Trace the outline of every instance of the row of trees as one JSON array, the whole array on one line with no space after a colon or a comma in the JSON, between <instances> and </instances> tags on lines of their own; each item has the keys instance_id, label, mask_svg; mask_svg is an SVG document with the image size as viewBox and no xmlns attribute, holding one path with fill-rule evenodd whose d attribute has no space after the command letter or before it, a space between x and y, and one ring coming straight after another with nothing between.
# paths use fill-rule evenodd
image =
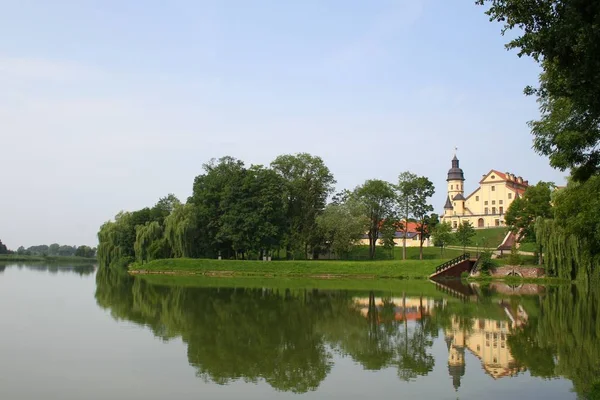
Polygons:
<instances>
[{"instance_id":1,"label":"row of trees","mask_svg":"<svg viewBox=\"0 0 600 400\"><path fill-rule=\"evenodd\" d=\"M136 259L139 263L159 258L188 257L260 258L283 252L287 258L316 258L321 254L330 251L343 258L365 234L369 237L370 259L375 257L377 240L392 246L395 233L403 228L405 236L407 228L400 220L416 220L421 239L421 256L423 242L429 236L437 220L428 201L435 191L429 179L408 172L402 173L397 185L380 180L369 180L352 191L346 190L334 195L331 202L327 202L334 191L335 179L321 158L304 153L278 156L268 167L260 165L245 166L242 161L227 156L203 165L204 173L195 178L192 194L184 204L172 195L163 198L153 207L131 212L120 212L113 220L102 225L99 232L99 256L108 263L121 258Z\"/></svg>"},{"instance_id":2,"label":"row of trees","mask_svg":"<svg viewBox=\"0 0 600 400\"><path fill-rule=\"evenodd\" d=\"M16 254L20 255L39 256L77 256L91 258L95 257L96 253L96 249L86 245L77 246L61 245L57 243L54 243L50 245L37 245L26 248L22 245L17 249Z\"/></svg>"}]
</instances>

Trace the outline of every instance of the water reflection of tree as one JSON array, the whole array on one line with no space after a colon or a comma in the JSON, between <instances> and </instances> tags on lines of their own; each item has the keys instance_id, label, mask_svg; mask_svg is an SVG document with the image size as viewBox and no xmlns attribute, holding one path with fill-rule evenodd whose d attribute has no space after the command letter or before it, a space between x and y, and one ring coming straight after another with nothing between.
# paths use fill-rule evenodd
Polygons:
<instances>
[{"instance_id":1,"label":"water reflection of tree","mask_svg":"<svg viewBox=\"0 0 600 400\"><path fill-rule=\"evenodd\" d=\"M433 366L433 357L426 352L432 343L430 330L424 329L426 322L412 328L391 318L380 321L379 311L373 306L366 318L359 312L350 293L343 292L299 291L294 292L263 289L217 289L156 286L109 269L99 269L96 296L99 305L110 309L114 318L127 319L150 327L156 335L166 340L179 336L188 346L188 360L202 379L224 384L237 379L254 382L263 379L273 387L281 391L304 392L316 389L329 373L332 363L332 352L336 351L348 355L368 369L398 367L400 376L411 378L429 373Z\"/></svg>"},{"instance_id":2,"label":"water reflection of tree","mask_svg":"<svg viewBox=\"0 0 600 400\"><path fill-rule=\"evenodd\" d=\"M556 287L548 287L546 296L540 299L538 312L530 317L527 325L518 331L508 340L515 358L528 367L533 375L542 377L563 376L573 381L575 392L584 397L591 397L594 390L598 390L600 371L600 288L592 286L576 286L565 285Z\"/></svg>"},{"instance_id":3,"label":"water reflection of tree","mask_svg":"<svg viewBox=\"0 0 600 400\"><path fill-rule=\"evenodd\" d=\"M449 302L430 315L423 313L417 321L408 321L402 299L385 298L377 305L375 292L370 292L366 314L362 313L352 293L341 291L293 291L262 289L225 289L169 287L149 284L145 281L104 267L97 272L96 298L99 305L110 310L114 318L125 319L147 326L158 336L166 340L180 336L187 345L189 362L203 379L223 384L238 379L255 382L262 379L281 391L304 392L316 389L329 373L334 352L350 357L366 369L396 368L399 379L411 380L429 373L435 364L430 349L441 328L448 328L458 321L459 329L466 333L473 327L475 318L501 319L505 312L497 302L483 299L478 303ZM508 345L516 361L529 369L534 376L550 377L563 376L572 380L576 391L583 396L589 394L600 373L600 295L598 289L586 288L550 287L546 296L538 299L526 298L515 300L526 305L529 321L509 336ZM505 305L516 309L514 301Z\"/></svg>"}]
</instances>

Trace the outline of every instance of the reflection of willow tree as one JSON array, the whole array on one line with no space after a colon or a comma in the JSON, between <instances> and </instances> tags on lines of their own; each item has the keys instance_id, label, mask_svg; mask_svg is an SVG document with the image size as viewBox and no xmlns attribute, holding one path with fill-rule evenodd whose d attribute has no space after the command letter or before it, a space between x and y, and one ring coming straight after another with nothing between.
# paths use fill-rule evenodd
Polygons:
<instances>
[{"instance_id":1,"label":"reflection of willow tree","mask_svg":"<svg viewBox=\"0 0 600 400\"><path fill-rule=\"evenodd\" d=\"M532 374L546 377L560 375L572 380L576 392L585 397L593 390L594 383L600 383L600 316L600 292L598 288L570 286L550 287L547 294L541 301L539 315L529 319L528 326L509 338L509 345L515 358L529 368Z\"/></svg>"},{"instance_id":2,"label":"reflection of willow tree","mask_svg":"<svg viewBox=\"0 0 600 400\"><path fill-rule=\"evenodd\" d=\"M395 366L410 372L410 377L427 374L433 368L433 358L425 352L431 345L432 329L427 327L427 321L407 330L389 314L385 319L381 319L372 294L372 304L367 319L362 315L347 292L300 291L293 292L264 289L227 289L170 287L153 285L109 268L98 269L96 298L99 305L110 309L114 318L131 320L149 327L158 336L166 340L179 336L188 346L188 360L202 379L222 384L239 379L252 382L262 379L278 390L297 392L315 390L325 378L331 369L333 349L349 355L369 370ZM396 307L388 303L388 311L382 310L384 316Z\"/></svg>"}]
</instances>

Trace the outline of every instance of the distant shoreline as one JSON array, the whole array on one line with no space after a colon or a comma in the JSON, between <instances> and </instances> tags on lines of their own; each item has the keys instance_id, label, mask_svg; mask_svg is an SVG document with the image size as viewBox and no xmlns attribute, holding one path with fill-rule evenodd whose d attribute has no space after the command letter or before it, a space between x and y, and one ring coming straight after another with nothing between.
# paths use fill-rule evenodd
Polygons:
<instances>
[{"instance_id":1,"label":"distant shoreline","mask_svg":"<svg viewBox=\"0 0 600 400\"><path fill-rule=\"evenodd\" d=\"M76 256L32 256L13 254L2 254L0 257L0 262L32 262L39 263L43 262L50 263L54 263L61 262L75 264L92 264L97 263L97 258L88 258Z\"/></svg>"}]
</instances>

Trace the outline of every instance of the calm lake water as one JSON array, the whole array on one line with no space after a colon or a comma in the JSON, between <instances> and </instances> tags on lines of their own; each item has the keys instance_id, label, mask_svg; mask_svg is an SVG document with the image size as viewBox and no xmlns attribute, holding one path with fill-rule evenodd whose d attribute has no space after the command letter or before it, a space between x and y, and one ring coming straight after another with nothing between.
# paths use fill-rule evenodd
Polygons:
<instances>
[{"instance_id":1,"label":"calm lake water","mask_svg":"<svg viewBox=\"0 0 600 400\"><path fill-rule=\"evenodd\" d=\"M258 399L293 398L316 399L414 398L429 399L511 399L524 398L565 399L589 396L600 379L600 296L597 291L578 287L503 286L489 287L437 287L429 283L398 282L396 287L381 289L380 283L347 281L348 288L363 285L365 289L339 290L345 283L331 282L335 290L303 288L297 281L219 280L200 281L205 287L181 287L190 282L182 279L167 287L165 279L150 281L94 267L59 267L0 265L0 399Z\"/></svg>"}]
</instances>

